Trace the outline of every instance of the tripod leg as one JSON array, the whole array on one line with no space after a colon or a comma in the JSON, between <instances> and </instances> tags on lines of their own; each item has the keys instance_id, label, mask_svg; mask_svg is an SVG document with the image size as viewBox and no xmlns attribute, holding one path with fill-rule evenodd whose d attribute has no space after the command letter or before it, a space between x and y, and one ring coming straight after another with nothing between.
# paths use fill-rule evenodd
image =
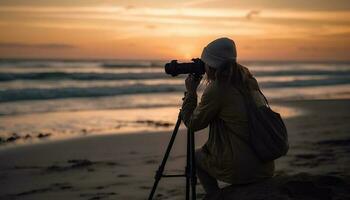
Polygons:
<instances>
[{"instance_id":1,"label":"tripod leg","mask_svg":"<svg viewBox=\"0 0 350 200\"><path fill-rule=\"evenodd\" d=\"M192 196L192 200L195 200L196 198L196 187L197 181L196 172L195 155L195 137L194 132L193 132L189 130L190 140L190 163L191 169L190 167L191 173L191 186Z\"/></svg>"},{"instance_id":2,"label":"tripod leg","mask_svg":"<svg viewBox=\"0 0 350 200\"><path fill-rule=\"evenodd\" d=\"M163 174L164 169L171 150L178 131L179 127L181 123L181 116L179 112L178 118L169 143L162 161L161 164L158 169L155 176L155 181L149 196L148 200L152 200L153 197L158 184Z\"/></svg>"},{"instance_id":3,"label":"tripod leg","mask_svg":"<svg viewBox=\"0 0 350 200\"><path fill-rule=\"evenodd\" d=\"M188 130L187 132L187 148L186 165L185 171L186 177L186 200L189 200L190 194L190 182L191 178L190 167L191 160L190 155L190 148L191 150L190 141L190 135Z\"/></svg>"}]
</instances>

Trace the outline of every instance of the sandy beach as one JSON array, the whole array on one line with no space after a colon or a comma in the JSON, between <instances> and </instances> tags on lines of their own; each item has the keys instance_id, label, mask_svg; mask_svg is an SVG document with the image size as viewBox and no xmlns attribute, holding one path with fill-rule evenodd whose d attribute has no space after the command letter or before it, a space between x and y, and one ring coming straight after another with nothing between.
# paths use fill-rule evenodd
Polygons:
<instances>
[{"instance_id":1,"label":"sandy beach","mask_svg":"<svg viewBox=\"0 0 350 200\"><path fill-rule=\"evenodd\" d=\"M197 179L196 199L223 200L350 200L350 0L273 1L267 0L234 1L228 0L185 0L181 1L141 0L134 1L88 0L0 0L0 200L143 200L148 199L170 140L181 110L184 119L190 118L192 130L210 122L211 134L206 150L211 154L198 160L202 168L215 178L236 183L250 183L242 185L232 185L219 181L220 190L217 195L216 182L198 169L203 185ZM275 161L275 171L272 163L259 163L246 141L247 128L264 129L248 112L251 105L244 94L249 92L259 107L265 99L256 92L259 88L272 110L280 114L288 130L289 152ZM187 166L187 128L181 123L163 175L174 175L161 178L153 200L186 200L186 176L190 174ZM275 154L280 146L287 150L287 143L275 142L276 137L266 138L268 146L254 143L259 152L267 150ZM195 148L199 150L208 140L208 127L195 133ZM280 129L285 139L285 130L279 121L259 119L265 123L274 124L265 130ZM197 92L197 108L191 115L196 103L192 95ZM266 119L274 115L264 115ZM249 181L262 180L255 183Z\"/></svg>"},{"instance_id":2,"label":"sandy beach","mask_svg":"<svg viewBox=\"0 0 350 200\"><path fill-rule=\"evenodd\" d=\"M164 132L124 134L120 135L103 135L82 137L66 140L51 141L30 145L25 145L14 148L5 148L0 151L0 199L136 199L146 199L154 181L153 176L160 162L171 135L169 131ZM276 177L271 181L259 185L239 186L241 192L236 192L229 186L224 189L224 194L245 199L256 199L263 194L269 195L270 199L346 199L350 198L349 186L350 164L350 139L349 134L350 102L347 98L337 100L310 100L278 101L272 103L301 110L303 114L288 118L285 122L289 131L290 149L288 155L276 161ZM170 173L183 173L186 145L185 133L182 129L177 136L175 144L168 161L166 171ZM163 178L157 190L157 199L184 199L184 178L169 179ZM196 146L200 147L206 140L207 130L196 133ZM198 184L198 197L203 196L203 190ZM328 196L316 197L321 193L316 191L326 192ZM221 183L222 188L228 185ZM265 188L263 193L260 188ZM266 188L271 192L266 192Z\"/></svg>"}]
</instances>

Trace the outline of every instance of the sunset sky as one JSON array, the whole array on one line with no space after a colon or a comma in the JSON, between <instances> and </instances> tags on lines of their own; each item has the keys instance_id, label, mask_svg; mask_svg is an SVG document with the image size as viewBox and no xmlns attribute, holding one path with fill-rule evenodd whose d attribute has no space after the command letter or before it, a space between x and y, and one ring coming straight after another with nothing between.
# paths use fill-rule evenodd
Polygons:
<instances>
[{"instance_id":1,"label":"sunset sky","mask_svg":"<svg viewBox=\"0 0 350 200\"><path fill-rule=\"evenodd\" d=\"M242 1L224 0L179 0L175 1L163 0L114 0L0 0L0 58L85 58L89 59L100 58L127 59L187 59L200 56L203 47L213 39L225 36L235 40L238 50L238 59L245 60L350 60L350 0L246 0Z\"/></svg>"}]
</instances>

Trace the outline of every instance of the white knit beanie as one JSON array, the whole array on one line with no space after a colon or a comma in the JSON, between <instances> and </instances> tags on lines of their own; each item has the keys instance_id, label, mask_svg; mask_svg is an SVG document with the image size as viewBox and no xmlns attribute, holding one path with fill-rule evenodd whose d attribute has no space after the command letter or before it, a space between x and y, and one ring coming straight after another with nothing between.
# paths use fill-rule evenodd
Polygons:
<instances>
[{"instance_id":1,"label":"white knit beanie","mask_svg":"<svg viewBox=\"0 0 350 200\"><path fill-rule=\"evenodd\" d=\"M202 53L201 56L201 60L205 63L209 65L210 67L217 68L223 64L224 63L230 60L234 60L235 61L237 57L237 54L235 45L234 41L228 38L224 37L223 38L219 38L215 40L210 43L204 48Z\"/></svg>"}]
</instances>

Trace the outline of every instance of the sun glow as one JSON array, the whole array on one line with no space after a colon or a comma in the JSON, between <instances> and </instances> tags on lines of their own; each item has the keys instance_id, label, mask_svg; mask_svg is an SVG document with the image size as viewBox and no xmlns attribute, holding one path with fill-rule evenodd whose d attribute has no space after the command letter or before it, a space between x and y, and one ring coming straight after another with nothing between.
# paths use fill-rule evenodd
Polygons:
<instances>
[{"instance_id":1,"label":"sun glow","mask_svg":"<svg viewBox=\"0 0 350 200\"><path fill-rule=\"evenodd\" d=\"M178 52L179 56L180 59L189 60L190 60L195 57L199 57L200 56L195 54L198 52L199 52L195 47L194 45L188 44L181 44L175 49L177 49L176 51Z\"/></svg>"},{"instance_id":2,"label":"sun glow","mask_svg":"<svg viewBox=\"0 0 350 200\"><path fill-rule=\"evenodd\" d=\"M166 59L176 57L186 59L198 57L204 45L216 38L224 36L230 37L236 41L240 59L262 59L315 60L319 59L344 60L348 59L346 52L350 51L350 11L344 10L317 9L319 10L297 9L286 7L277 8L267 6L258 8L250 8L230 5L228 1L221 1L228 6L222 7L210 6L212 1L181 3L155 2L144 4L103 3L94 5L81 1L71 6L64 4L60 5L60 1L53 1L46 5L12 5L0 3L0 57L45 57L80 58L84 57L93 58L152 59ZM71 47L69 48L53 48L60 47ZM194 4L198 6L189 6Z\"/></svg>"}]
</instances>

